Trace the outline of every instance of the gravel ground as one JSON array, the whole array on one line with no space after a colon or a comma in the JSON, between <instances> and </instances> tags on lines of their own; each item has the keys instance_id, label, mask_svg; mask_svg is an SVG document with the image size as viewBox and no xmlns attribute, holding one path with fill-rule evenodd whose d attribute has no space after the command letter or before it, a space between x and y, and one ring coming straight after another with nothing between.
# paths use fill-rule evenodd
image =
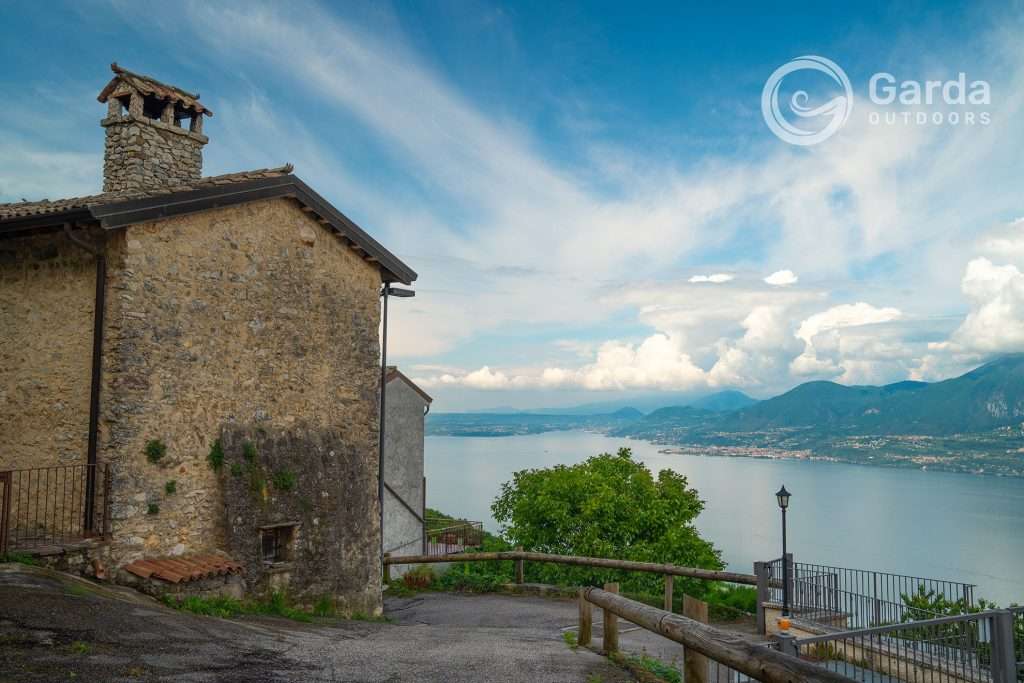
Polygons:
<instances>
[{"instance_id":1,"label":"gravel ground","mask_svg":"<svg viewBox=\"0 0 1024 683\"><path fill-rule=\"evenodd\" d=\"M575 624L575 605L571 601L500 595L470 596L435 593L409 599L388 599L387 608L392 624L334 620L310 625L270 618L227 620L190 615L171 610L130 590L103 586L39 568L0 564L0 681L208 681L241 682L284 681L321 682L441 681L453 683L491 681L614 683L631 680L622 670L590 651L568 649L560 633Z\"/></svg>"}]
</instances>

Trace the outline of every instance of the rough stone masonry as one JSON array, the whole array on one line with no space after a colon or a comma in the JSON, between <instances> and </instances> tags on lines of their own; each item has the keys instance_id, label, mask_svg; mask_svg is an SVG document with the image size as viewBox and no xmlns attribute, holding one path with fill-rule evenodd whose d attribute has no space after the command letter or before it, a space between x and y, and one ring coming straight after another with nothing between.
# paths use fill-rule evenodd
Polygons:
<instances>
[{"instance_id":1,"label":"rough stone masonry","mask_svg":"<svg viewBox=\"0 0 1024 683\"><path fill-rule=\"evenodd\" d=\"M417 275L292 175L289 167L200 179L203 117L210 114L192 94L114 66L115 77L99 97L108 104L104 194L86 198L0 205L0 438L0 470L85 462L87 448L96 258L69 239L68 232L98 247L106 266L96 442L99 462L111 465L109 535L102 559L113 576L119 567L139 559L222 552L245 564L249 591L285 590L293 600L307 604L330 597L342 611L380 613L380 527L377 494L379 402L379 292L382 280L410 283Z\"/></svg>"}]
</instances>

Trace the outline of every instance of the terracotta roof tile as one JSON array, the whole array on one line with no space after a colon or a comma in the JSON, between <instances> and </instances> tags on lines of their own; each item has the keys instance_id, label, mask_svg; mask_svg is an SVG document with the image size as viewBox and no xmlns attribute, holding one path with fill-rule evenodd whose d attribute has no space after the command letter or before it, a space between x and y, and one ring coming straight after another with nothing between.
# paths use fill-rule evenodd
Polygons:
<instances>
[{"instance_id":1,"label":"terracotta roof tile","mask_svg":"<svg viewBox=\"0 0 1024 683\"><path fill-rule=\"evenodd\" d=\"M211 116L214 114L200 102L198 93L193 94L175 86L163 83L149 76L132 72L119 66L116 62L110 65L115 76L100 93L97 99L101 102L106 102L108 98L122 82L127 84L143 95L152 95L160 99L169 100L180 103L182 107Z\"/></svg>"},{"instance_id":2,"label":"terracotta roof tile","mask_svg":"<svg viewBox=\"0 0 1024 683\"><path fill-rule=\"evenodd\" d=\"M244 574L244 567L231 559L217 555L195 555L171 558L170 557L138 560L123 567L127 571L142 578L153 578L172 583L179 583L232 574Z\"/></svg>"},{"instance_id":3,"label":"terracotta roof tile","mask_svg":"<svg viewBox=\"0 0 1024 683\"><path fill-rule=\"evenodd\" d=\"M266 178L282 177L293 172L294 168L290 163L280 167L252 170L202 178L191 183L129 191L111 192L79 197L0 204L0 220L44 215L137 199L164 195L201 189L213 185L224 185Z\"/></svg>"}]
</instances>

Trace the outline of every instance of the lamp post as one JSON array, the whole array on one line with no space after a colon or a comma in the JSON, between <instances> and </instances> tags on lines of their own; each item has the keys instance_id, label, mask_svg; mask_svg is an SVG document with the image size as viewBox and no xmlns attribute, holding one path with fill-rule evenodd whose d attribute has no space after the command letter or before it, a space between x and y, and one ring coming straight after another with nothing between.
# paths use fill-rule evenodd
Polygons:
<instances>
[{"instance_id":1,"label":"lamp post","mask_svg":"<svg viewBox=\"0 0 1024 683\"><path fill-rule=\"evenodd\" d=\"M790 494L783 485L776 494L777 500L782 513L782 557L783 579L783 609L782 613L784 617L790 616L790 583L789 576L790 570L787 549L786 516L786 512L789 504Z\"/></svg>"},{"instance_id":2,"label":"lamp post","mask_svg":"<svg viewBox=\"0 0 1024 683\"><path fill-rule=\"evenodd\" d=\"M393 287L390 282L384 282L381 288L382 306L382 335L381 358L380 401L379 432L378 492L380 512L380 552L383 570L384 546L384 450L386 391L387 354L388 306L389 295L401 298L410 298L415 296L415 291L401 288Z\"/></svg>"}]
</instances>

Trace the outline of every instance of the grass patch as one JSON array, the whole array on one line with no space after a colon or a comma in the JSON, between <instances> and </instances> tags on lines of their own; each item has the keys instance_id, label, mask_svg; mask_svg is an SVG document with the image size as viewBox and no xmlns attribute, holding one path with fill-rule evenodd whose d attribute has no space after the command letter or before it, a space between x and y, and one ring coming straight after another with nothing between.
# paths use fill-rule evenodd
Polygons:
<instances>
[{"instance_id":1,"label":"grass patch","mask_svg":"<svg viewBox=\"0 0 1024 683\"><path fill-rule=\"evenodd\" d=\"M240 600L229 597L208 597L188 596L183 598L167 595L163 597L163 603L170 607L200 615L227 618L250 615L278 616L302 622L311 622L314 614L289 605L284 593L275 592L266 600Z\"/></svg>"},{"instance_id":2,"label":"grass patch","mask_svg":"<svg viewBox=\"0 0 1024 683\"><path fill-rule=\"evenodd\" d=\"M166 495L172 495L176 493L176 487L177 483L176 480L170 480L165 483L164 491Z\"/></svg>"},{"instance_id":3,"label":"grass patch","mask_svg":"<svg viewBox=\"0 0 1024 683\"><path fill-rule=\"evenodd\" d=\"M563 640L570 649L575 650L578 648L578 641L576 632L572 631L563 631L562 636Z\"/></svg>"},{"instance_id":4,"label":"grass patch","mask_svg":"<svg viewBox=\"0 0 1024 683\"><path fill-rule=\"evenodd\" d=\"M149 503L147 507L147 515L155 515L159 513L160 509L158 504L154 503Z\"/></svg>"},{"instance_id":5,"label":"grass patch","mask_svg":"<svg viewBox=\"0 0 1024 683\"><path fill-rule=\"evenodd\" d=\"M144 449L144 452L150 463L157 463L166 455L166 445L158 439L154 439L147 442Z\"/></svg>"},{"instance_id":6,"label":"grass patch","mask_svg":"<svg viewBox=\"0 0 1024 683\"><path fill-rule=\"evenodd\" d=\"M69 646L72 653L80 655L87 655L92 651L92 647L89 643L75 640Z\"/></svg>"},{"instance_id":7,"label":"grass patch","mask_svg":"<svg viewBox=\"0 0 1024 683\"><path fill-rule=\"evenodd\" d=\"M7 563L17 563L30 566L37 566L40 564L37 559L27 553L13 551L0 556L0 562Z\"/></svg>"},{"instance_id":8,"label":"grass patch","mask_svg":"<svg viewBox=\"0 0 1024 683\"><path fill-rule=\"evenodd\" d=\"M241 476L243 473L243 466L239 463L235 462L230 465L230 472L232 476L237 477Z\"/></svg>"},{"instance_id":9,"label":"grass patch","mask_svg":"<svg viewBox=\"0 0 1024 683\"><path fill-rule=\"evenodd\" d=\"M324 596L318 599L311 609L307 610L291 605L284 592L274 592L268 598L239 600L231 597L211 597L207 598L195 596L180 597L165 595L162 599L163 603L169 607L199 615L223 618L233 618L243 616L275 616L305 623L312 622L315 617L324 618L343 618L337 611L336 602L329 596ZM372 622L388 622L389 618L370 615L356 611L348 619Z\"/></svg>"},{"instance_id":10,"label":"grass patch","mask_svg":"<svg viewBox=\"0 0 1024 683\"><path fill-rule=\"evenodd\" d=\"M609 658L617 664L628 669L641 683L682 683L683 679L679 670L672 666L643 653L638 655L627 655L620 652L610 654Z\"/></svg>"}]
</instances>

